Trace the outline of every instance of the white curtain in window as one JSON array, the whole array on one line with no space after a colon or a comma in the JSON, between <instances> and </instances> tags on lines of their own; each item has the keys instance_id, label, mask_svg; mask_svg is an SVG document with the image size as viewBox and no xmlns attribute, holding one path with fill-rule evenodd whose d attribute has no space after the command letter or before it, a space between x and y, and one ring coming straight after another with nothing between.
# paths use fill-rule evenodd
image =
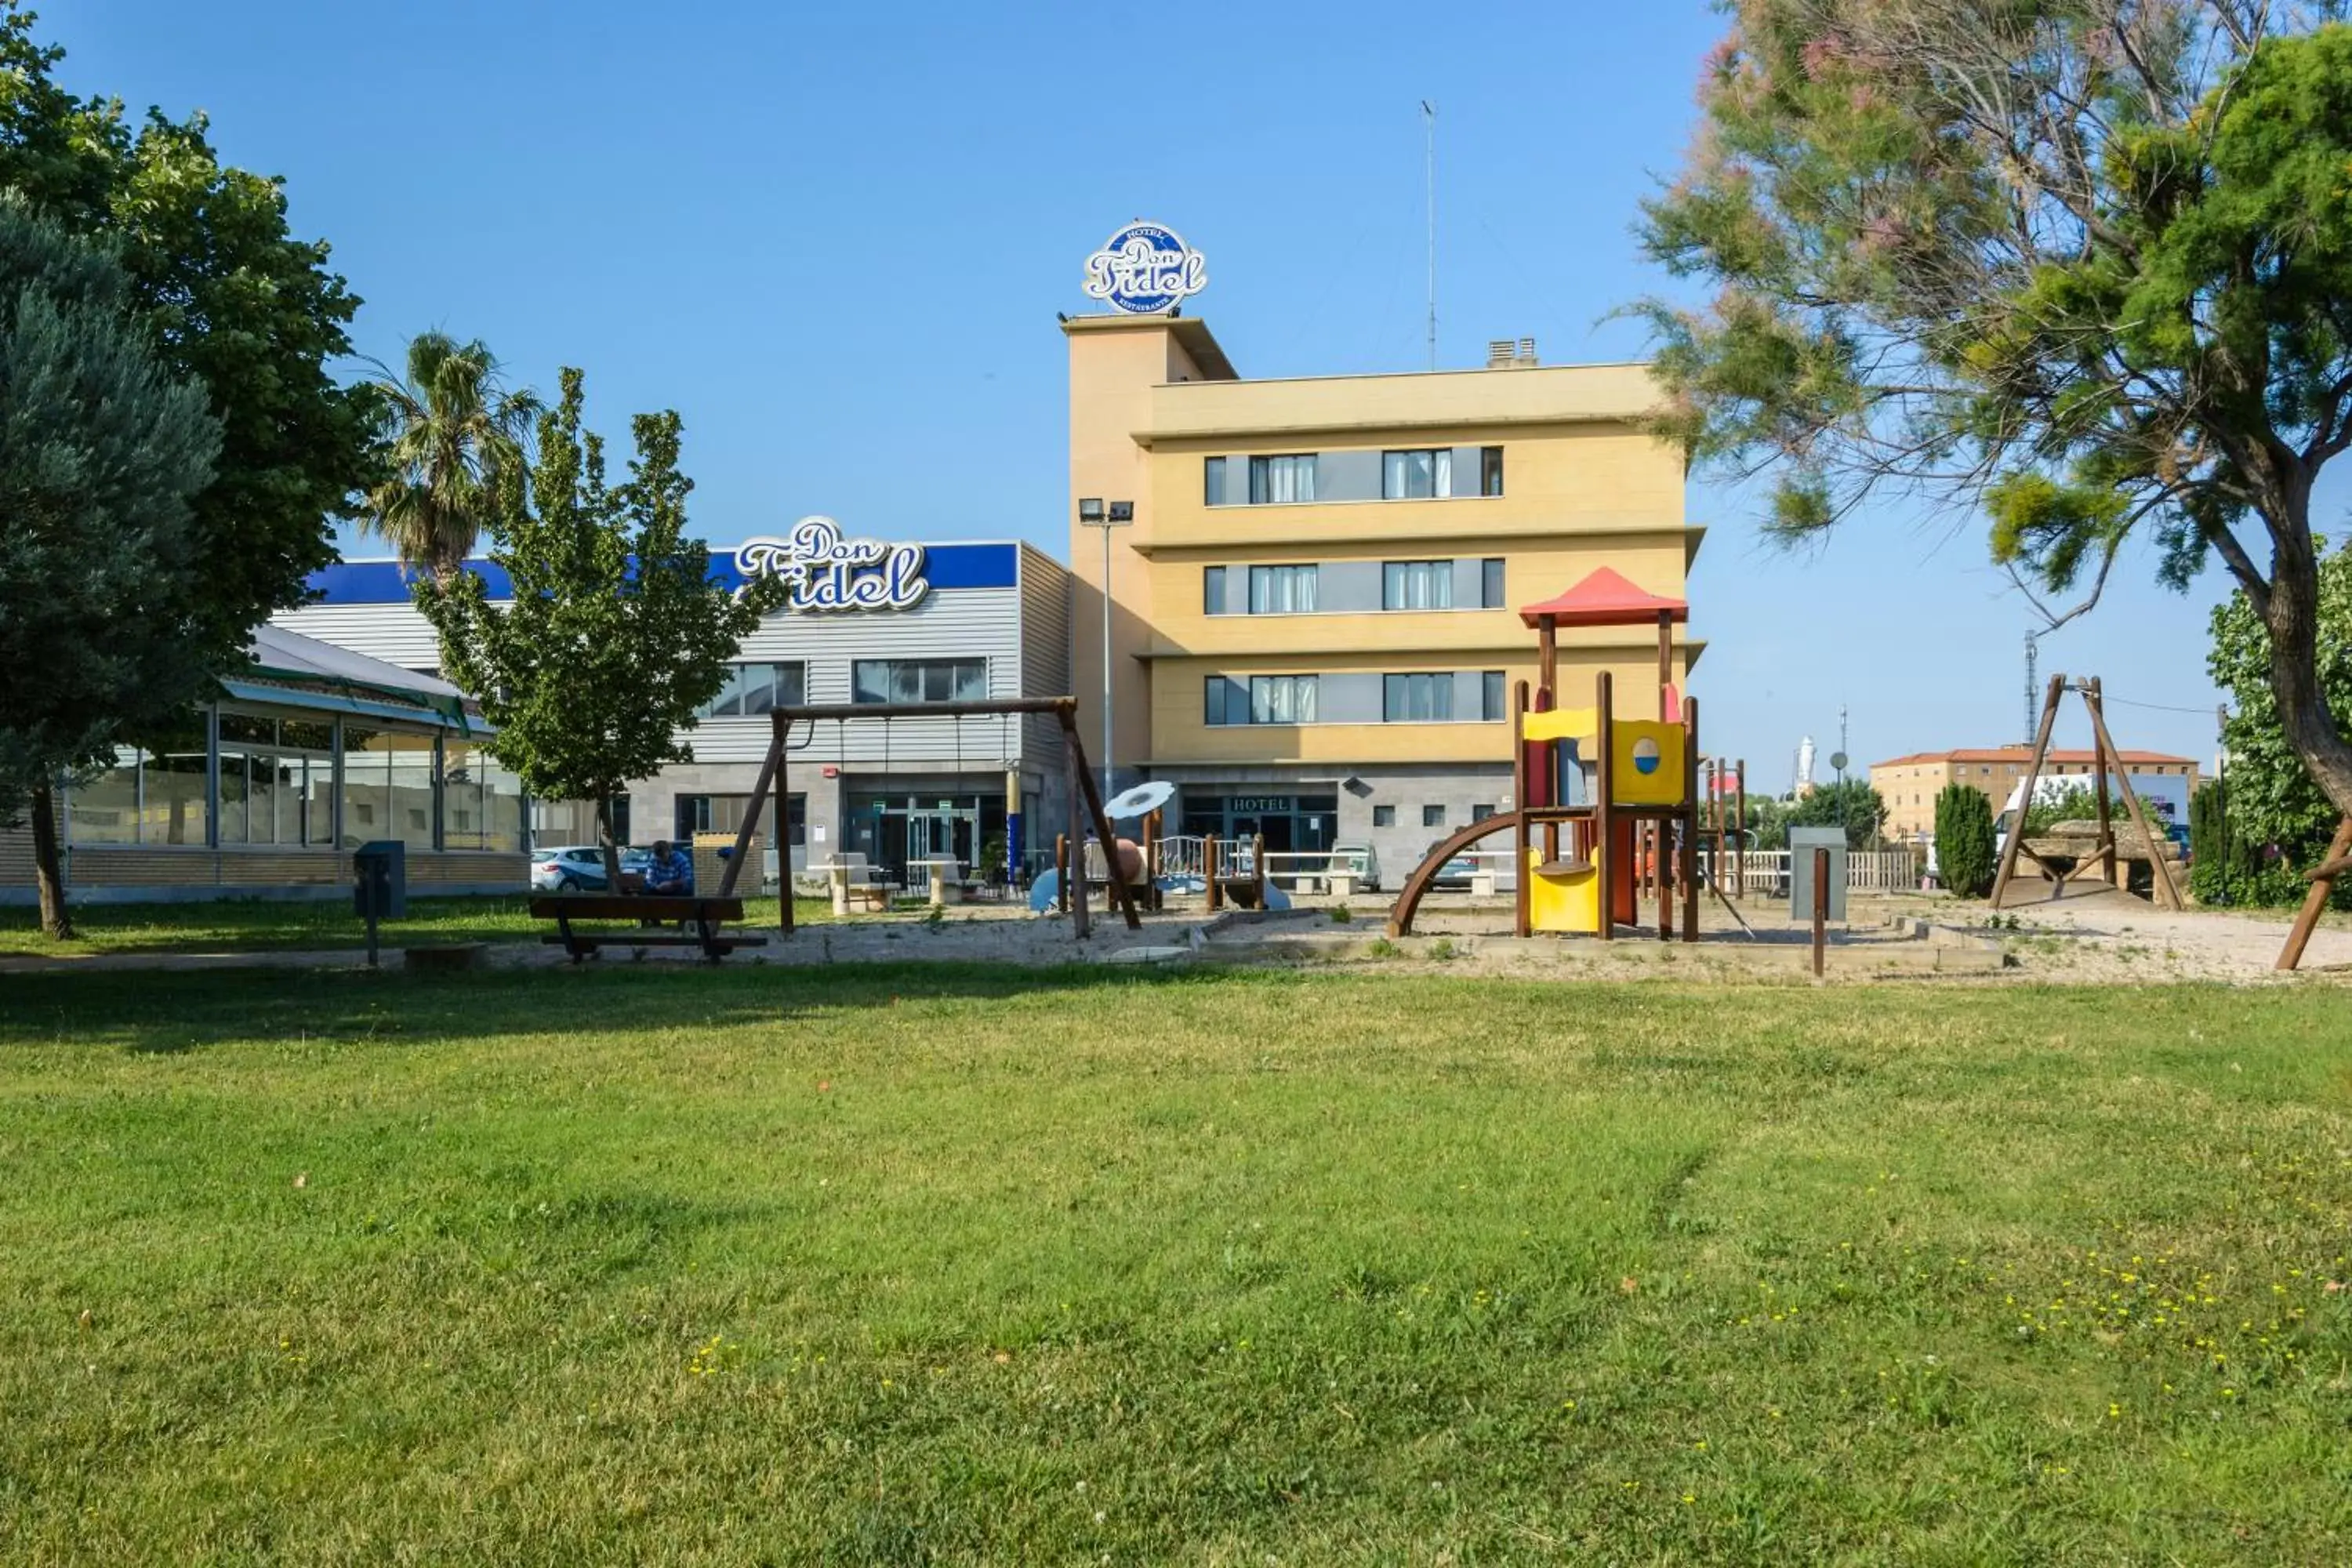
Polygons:
<instances>
[{"instance_id":1,"label":"white curtain in window","mask_svg":"<svg viewBox=\"0 0 2352 1568\"><path fill-rule=\"evenodd\" d=\"M1254 677L1250 683L1251 722L1259 724L1297 724L1316 722L1316 681L1313 676Z\"/></svg>"},{"instance_id":2,"label":"white curtain in window","mask_svg":"<svg viewBox=\"0 0 2352 1568\"><path fill-rule=\"evenodd\" d=\"M1249 612L1254 615L1313 613L1317 606L1317 570L1312 566L1251 567L1249 577Z\"/></svg>"},{"instance_id":3,"label":"white curtain in window","mask_svg":"<svg viewBox=\"0 0 2352 1568\"><path fill-rule=\"evenodd\" d=\"M1451 497L1453 453L1451 448L1387 451L1383 455L1383 496L1388 499L1422 499Z\"/></svg>"},{"instance_id":4,"label":"white curtain in window","mask_svg":"<svg viewBox=\"0 0 2352 1568\"><path fill-rule=\"evenodd\" d=\"M1448 609L1452 607L1453 572L1451 561L1433 562L1394 562L1384 563L1384 608L1402 610Z\"/></svg>"},{"instance_id":5,"label":"white curtain in window","mask_svg":"<svg viewBox=\"0 0 2352 1568\"><path fill-rule=\"evenodd\" d=\"M1259 504L1284 504L1311 502L1316 499L1315 475L1316 458L1312 453L1256 458L1251 458L1252 502Z\"/></svg>"},{"instance_id":6,"label":"white curtain in window","mask_svg":"<svg viewBox=\"0 0 2352 1568\"><path fill-rule=\"evenodd\" d=\"M1277 500L1301 503L1313 501L1316 497L1315 476L1316 462L1313 456L1292 456L1274 459L1276 497Z\"/></svg>"}]
</instances>

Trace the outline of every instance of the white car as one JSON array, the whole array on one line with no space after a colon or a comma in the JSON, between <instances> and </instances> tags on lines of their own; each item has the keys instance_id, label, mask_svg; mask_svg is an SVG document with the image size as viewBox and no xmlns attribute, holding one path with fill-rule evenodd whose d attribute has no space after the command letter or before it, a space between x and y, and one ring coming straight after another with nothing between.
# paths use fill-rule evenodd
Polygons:
<instances>
[{"instance_id":1,"label":"white car","mask_svg":"<svg viewBox=\"0 0 2352 1568\"><path fill-rule=\"evenodd\" d=\"M545 892L603 891L608 883L603 850L597 846L572 846L538 848L532 852L530 880L533 890ZM643 873L650 864L649 851L627 847L619 852L624 873Z\"/></svg>"},{"instance_id":2,"label":"white car","mask_svg":"<svg viewBox=\"0 0 2352 1568\"><path fill-rule=\"evenodd\" d=\"M1342 839L1335 842L1328 853L1328 868L1334 871L1350 871L1360 889L1375 892L1381 891L1381 871L1376 850L1369 841Z\"/></svg>"}]
</instances>

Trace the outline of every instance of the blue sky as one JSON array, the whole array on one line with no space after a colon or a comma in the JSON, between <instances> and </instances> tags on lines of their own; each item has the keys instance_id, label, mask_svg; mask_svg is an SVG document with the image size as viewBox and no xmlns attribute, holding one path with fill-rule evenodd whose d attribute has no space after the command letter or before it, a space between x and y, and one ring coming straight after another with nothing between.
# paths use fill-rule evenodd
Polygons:
<instances>
[{"instance_id":1,"label":"blue sky","mask_svg":"<svg viewBox=\"0 0 2352 1568\"><path fill-rule=\"evenodd\" d=\"M1064 352L1054 312L1081 310L1080 258L1129 216L1167 221L1209 256L1211 287L1193 305L1249 376L1412 369L1425 363L1422 98L1439 105L1440 363L1473 364L1489 337L1534 335L1548 363L1638 357L1640 331L1607 313L1667 281L1643 266L1629 232L1640 200L1675 163L1692 128L1698 62L1721 24L1703 0L1629 6L1196 4L1192 6L505 4L316 5L315 0L112 0L50 5L40 32L67 47L68 86L209 114L226 158L286 178L297 231L325 237L364 305L356 342L389 361L424 327L488 338L520 380L551 388L559 364L584 367L593 419L618 437L631 411L673 405L683 414L698 530L723 542L823 510L861 533L897 538L1023 537L1066 550ZM2019 739L2026 610L1986 563L1981 521L1876 509L1821 550L1792 557L1758 542L1753 498L1699 476L1689 513L1713 529L1690 584L1696 629L1712 645L1694 680L1709 749L1746 756L1759 786L1782 787L1801 734L1832 752L1843 705L1856 765L1907 751ZM2105 606L2046 642L2042 667L2102 674L2118 742L2210 758L2216 694L2203 674L2205 615L2224 589L2213 572L2185 598L2157 588L2144 557L2123 568Z\"/></svg>"}]
</instances>

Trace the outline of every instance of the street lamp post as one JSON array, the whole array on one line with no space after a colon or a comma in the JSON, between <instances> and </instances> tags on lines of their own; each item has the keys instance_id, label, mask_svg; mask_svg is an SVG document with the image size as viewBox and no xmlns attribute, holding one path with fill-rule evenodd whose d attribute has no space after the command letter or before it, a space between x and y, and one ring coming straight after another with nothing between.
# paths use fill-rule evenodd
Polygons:
<instances>
[{"instance_id":1,"label":"street lamp post","mask_svg":"<svg viewBox=\"0 0 2352 1568\"><path fill-rule=\"evenodd\" d=\"M1102 793L1107 800L1113 792L1113 742L1114 738L1110 619L1111 530L1133 524L1134 510L1132 501L1114 500L1107 504L1101 498L1088 497L1078 500L1078 521L1082 526L1101 530L1103 543L1100 609L1103 700Z\"/></svg>"}]
</instances>

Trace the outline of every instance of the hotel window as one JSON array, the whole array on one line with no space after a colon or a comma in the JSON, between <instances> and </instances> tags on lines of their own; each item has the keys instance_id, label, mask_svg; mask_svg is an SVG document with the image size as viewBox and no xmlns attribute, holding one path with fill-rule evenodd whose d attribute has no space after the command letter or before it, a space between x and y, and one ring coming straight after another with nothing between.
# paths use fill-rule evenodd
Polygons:
<instances>
[{"instance_id":1,"label":"hotel window","mask_svg":"<svg viewBox=\"0 0 2352 1568\"><path fill-rule=\"evenodd\" d=\"M1317 678L1312 675L1253 677L1245 682L1220 676L1207 677L1204 685L1204 721L1211 726L1258 724L1284 725L1311 723L1317 721Z\"/></svg>"},{"instance_id":2,"label":"hotel window","mask_svg":"<svg viewBox=\"0 0 2352 1568\"><path fill-rule=\"evenodd\" d=\"M1481 562L1481 591L1482 607L1491 609L1507 607L1505 561L1501 558L1486 558Z\"/></svg>"},{"instance_id":3,"label":"hotel window","mask_svg":"<svg viewBox=\"0 0 2352 1568\"><path fill-rule=\"evenodd\" d=\"M1507 718L1505 672L1498 670L1482 672L1482 719L1486 721L1501 721Z\"/></svg>"},{"instance_id":4,"label":"hotel window","mask_svg":"<svg viewBox=\"0 0 2352 1568\"><path fill-rule=\"evenodd\" d=\"M804 700L805 667L802 662L733 664L719 694L697 710L697 719L751 717L771 713L778 707L800 705Z\"/></svg>"},{"instance_id":5,"label":"hotel window","mask_svg":"<svg viewBox=\"0 0 2352 1568\"><path fill-rule=\"evenodd\" d=\"M1442 805L1424 805L1422 809L1422 819L1423 827L1441 827L1445 826L1446 816L1445 807Z\"/></svg>"},{"instance_id":6,"label":"hotel window","mask_svg":"<svg viewBox=\"0 0 2352 1568\"><path fill-rule=\"evenodd\" d=\"M1224 492L1226 460L1222 455L1205 458L1203 461L1203 505L1213 506L1223 504L1225 498Z\"/></svg>"},{"instance_id":7,"label":"hotel window","mask_svg":"<svg viewBox=\"0 0 2352 1568\"><path fill-rule=\"evenodd\" d=\"M906 704L919 702L982 700L989 695L986 659L860 659L853 661L853 702Z\"/></svg>"},{"instance_id":8,"label":"hotel window","mask_svg":"<svg viewBox=\"0 0 2352 1568\"><path fill-rule=\"evenodd\" d=\"M1383 563L1382 605L1383 610L1434 610L1453 608L1453 561L1429 561L1388 562Z\"/></svg>"},{"instance_id":9,"label":"hotel window","mask_svg":"<svg viewBox=\"0 0 2352 1568\"><path fill-rule=\"evenodd\" d=\"M1310 502L1316 500L1316 454L1297 454L1253 457L1249 460L1249 500L1251 504L1281 504Z\"/></svg>"},{"instance_id":10,"label":"hotel window","mask_svg":"<svg viewBox=\"0 0 2352 1568\"><path fill-rule=\"evenodd\" d=\"M1470 808L1470 821L1475 824L1495 816L1497 813L1497 807L1491 804L1474 804Z\"/></svg>"},{"instance_id":11,"label":"hotel window","mask_svg":"<svg viewBox=\"0 0 2352 1568\"><path fill-rule=\"evenodd\" d=\"M1450 672L1429 674L1392 674L1383 677L1383 718L1386 722L1449 721L1454 718L1454 676Z\"/></svg>"},{"instance_id":12,"label":"hotel window","mask_svg":"<svg viewBox=\"0 0 2352 1568\"><path fill-rule=\"evenodd\" d=\"M1248 573L1248 613L1254 615L1313 613L1317 608L1318 569L1311 565L1251 566Z\"/></svg>"},{"instance_id":13,"label":"hotel window","mask_svg":"<svg viewBox=\"0 0 2352 1568\"><path fill-rule=\"evenodd\" d=\"M1488 497L1501 497L1504 493L1504 449L1498 446L1480 448L1480 494Z\"/></svg>"},{"instance_id":14,"label":"hotel window","mask_svg":"<svg viewBox=\"0 0 2352 1568\"><path fill-rule=\"evenodd\" d=\"M1306 724L1317 721L1317 679L1314 675L1254 676L1250 682L1249 721L1255 724Z\"/></svg>"},{"instance_id":15,"label":"hotel window","mask_svg":"<svg viewBox=\"0 0 2352 1568\"><path fill-rule=\"evenodd\" d=\"M1453 496L1453 450L1449 447L1428 449L1385 451L1382 459L1383 499L1430 499Z\"/></svg>"},{"instance_id":16,"label":"hotel window","mask_svg":"<svg viewBox=\"0 0 2352 1568\"><path fill-rule=\"evenodd\" d=\"M1221 565L1203 567L1203 614L1213 616L1228 614L1226 596L1226 568Z\"/></svg>"}]
</instances>

